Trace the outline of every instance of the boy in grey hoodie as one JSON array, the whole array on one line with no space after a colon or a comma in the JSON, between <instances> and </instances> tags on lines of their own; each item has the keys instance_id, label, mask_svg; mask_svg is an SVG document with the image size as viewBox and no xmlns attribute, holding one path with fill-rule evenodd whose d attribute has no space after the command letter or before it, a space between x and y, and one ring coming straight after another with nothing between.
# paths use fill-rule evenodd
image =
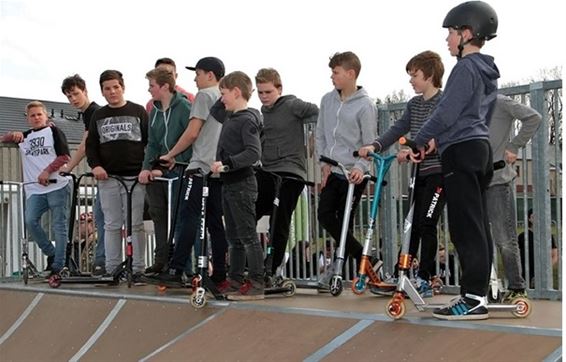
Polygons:
<instances>
[{"instance_id":1,"label":"boy in grey hoodie","mask_svg":"<svg viewBox=\"0 0 566 362\"><path fill-rule=\"evenodd\" d=\"M462 272L460 298L441 308L434 311L433 315L440 319L454 320L487 319L488 314L486 297L493 254L493 247L488 223L486 192L493 174L492 151L489 142L489 123L496 99L499 73L492 57L479 52L486 41L495 38L498 24L497 15L491 6L481 1L470 1L459 5L450 10L444 19L443 27L448 29L447 43L452 56L456 56L458 60L450 75L443 95L433 113L421 128L414 139L424 160L424 146L432 137L436 140L441 159L449 218L450 235L460 258ZM413 161L418 162L413 153Z\"/></svg>"},{"instance_id":2,"label":"boy in grey hoodie","mask_svg":"<svg viewBox=\"0 0 566 362\"><path fill-rule=\"evenodd\" d=\"M273 228L270 232L271 243L273 247L273 262L270 270L266 270L267 276L272 276L283 261L288 240L291 218L299 197L304 188L307 175L304 139L305 139L304 124L316 122L319 108L314 104L302 101L293 95L282 96L282 84L280 74L273 68L264 68L259 70L255 78L259 98L263 105L261 109L264 123L262 137L262 169L269 172L275 173L283 178L279 191L279 202ZM256 203L256 218L260 219L264 215L272 215L275 192L275 180L270 174L259 171L256 175L258 182L258 199Z\"/></svg>"},{"instance_id":3,"label":"boy in grey hoodie","mask_svg":"<svg viewBox=\"0 0 566 362\"><path fill-rule=\"evenodd\" d=\"M346 255L350 255L360 263L363 249L351 231L355 210L359 202L366 183L362 176L368 171L370 163L367 159L353 157L353 152L358 150L362 145L371 143L377 137L377 111L376 106L362 87L356 84L361 68L360 59L352 52L335 53L330 59L329 66L333 72L331 77L335 89L323 96L320 107L316 133L316 147L318 155L331 158L343 164L350 172L350 180L346 179L339 169L326 164L322 164L322 176L321 191L318 212L318 219L323 228L336 240L340 239L345 202L349 182L356 183L349 228L346 240ZM320 282L321 287L326 287L331 273L326 273Z\"/></svg>"}]
</instances>

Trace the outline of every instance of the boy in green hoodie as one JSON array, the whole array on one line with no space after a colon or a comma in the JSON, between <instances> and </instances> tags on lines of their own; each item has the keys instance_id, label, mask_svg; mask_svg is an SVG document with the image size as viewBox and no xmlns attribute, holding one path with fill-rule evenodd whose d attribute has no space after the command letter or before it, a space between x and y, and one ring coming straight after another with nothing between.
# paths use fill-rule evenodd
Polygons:
<instances>
[{"instance_id":1,"label":"boy in green hoodie","mask_svg":"<svg viewBox=\"0 0 566 362\"><path fill-rule=\"evenodd\" d=\"M175 90L175 77L170 71L156 67L145 75L149 82L149 91L152 97L154 106L149 116L149 130L148 143L144 158L142 169L139 175L139 182L147 185L146 194L149 205L149 213L154 223L156 242L154 264L146 269L146 274L154 274L167 270L169 256L168 235L168 229L167 185L161 182L151 183L155 176L161 176L161 171L151 171L152 162L168 152L177 142L187 127L190 117L191 107L187 99ZM192 149L188 148L176 156L176 161L188 162L192 154ZM162 176L170 178L180 176L171 171ZM177 232L177 239L187 237ZM182 207L187 203L182 203Z\"/></svg>"}]
</instances>

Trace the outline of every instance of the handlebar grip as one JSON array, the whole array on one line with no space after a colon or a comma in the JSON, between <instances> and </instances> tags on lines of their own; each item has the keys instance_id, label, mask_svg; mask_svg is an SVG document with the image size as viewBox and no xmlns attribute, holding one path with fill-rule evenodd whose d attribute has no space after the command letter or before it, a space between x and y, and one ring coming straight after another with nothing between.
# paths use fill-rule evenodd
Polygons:
<instances>
[{"instance_id":1,"label":"handlebar grip","mask_svg":"<svg viewBox=\"0 0 566 362\"><path fill-rule=\"evenodd\" d=\"M493 167L494 171L497 170L505 168L506 164L507 163L503 160L496 161L498 162L493 163Z\"/></svg>"},{"instance_id":2,"label":"handlebar grip","mask_svg":"<svg viewBox=\"0 0 566 362\"><path fill-rule=\"evenodd\" d=\"M359 152L357 151L353 151L353 157L359 157Z\"/></svg>"},{"instance_id":3,"label":"handlebar grip","mask_svg":"<svg viewBox=\"0 0 566 362\"><path fill-rule=\"evenodd\" d=\"M405 137L401 137L399 140L399 144L407 146L411 148L413 152L417 153L419 152L417 146L417 145L414 141L409 139Z\"/></svg>"},{"instance_id":4,"label":"handlebar grip","mask_svg":"<svg viewBox=\"0 0 566 362\"><path fill-rule=\"evenodd\" d=\"M201 169L199 168L195 168L191 169L187 169L185 170L185 174L186 176L190 176L192 175L201 173Z\"/></svg>"},{"instance_id":5,"label":"handlebar grip","mask_svg":"<svg viewBox=\"0 0 566 362\"><path fill-rule=\"evenodd\" d=\"M83 176L86 177L95 177L93 173L91 172L87 172L86 174L85 172Z\"/></svg>"},{"instance_id":6,"label":"handlebar grip","mask_svg":"<svg viewBox=\"0 0 566 362\"><path fill-rule=\"evenodd\" d=\"M338 166L338 162L325 156L320 156L319 160L322 162L329 164L333 166Z\"/></svg>"},{"instance_id":7,"label":"handlebar grip","mask_svg":"<svg viewBox=\"0 0 566 362\"><path fill-rule=\"evenodd\" d=\"M48 182L49 184L53 184L57 183L57 179L49 179Z\"/></svg>"},{"instance_id":8,"label":"handlebar grip","mask_svg":"<svg viewBox=\"0 0 566 362\"><path fill-rule=\"evenodd\" d=\"M73 176L75 175L70 172L59 172L59 175L66 177L66 176L75 177Z\"/></svg>"}]
</instances>

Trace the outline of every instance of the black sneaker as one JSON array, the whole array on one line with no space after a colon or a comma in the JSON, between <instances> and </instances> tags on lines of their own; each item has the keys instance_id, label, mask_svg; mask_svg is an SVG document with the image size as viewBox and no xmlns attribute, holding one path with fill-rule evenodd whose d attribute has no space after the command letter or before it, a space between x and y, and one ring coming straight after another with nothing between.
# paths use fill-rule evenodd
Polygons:
<instances>
[{"instance_id":1,"label":"black sneaker","mask_svg":"<svg viewBox=\"0 0 566 362\"><path fill-rule=\"evenodd\" d=\"M487 302L485 297L478 296L471 294L466 294L464 295L452 300L448 305L433 312L433 316L439 319L450 320L479 320L488 319L489 317L487 306Z\"/></svg>"},{"instance_id":2,"label":"black sneaker","mask_svg":"<svg viewBox=\"0 0 566 362\"><path fill-rule=\"evenodd\" d=\"M105 266L97 265L96 267L95 265L92 275L95 276L102 276L106 274L106 271Z\"/></svg>"},{"instance_id":3,"label":"black sneaker","mask_svg":"<svg viewBox=\"0 0 566 362\"><path fill-rule=\"evenodd\" d=\"M142 286L146 285L146 282L144 280L144 274L141 272L137 272L132 275L132 281L135 286Z\"/></svg>"},{"instance_id":4,"label":"black sneaker","mask_svg":"<svg viewBox=\"0 0 566 362\"><path fill-rule=\"evenodd\" d=\"M145 269L145 273L146 275L155 274L159 274L164 272L165 271L165 266L162 264L157 263Z\"/></svg>"}]
</instances>

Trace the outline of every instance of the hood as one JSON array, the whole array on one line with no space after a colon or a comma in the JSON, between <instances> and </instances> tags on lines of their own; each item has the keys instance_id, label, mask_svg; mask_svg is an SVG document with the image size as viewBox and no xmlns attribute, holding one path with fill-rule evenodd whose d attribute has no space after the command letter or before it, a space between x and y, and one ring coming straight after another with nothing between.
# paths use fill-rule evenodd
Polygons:
<instances>
[{"instance_id":1,"label":"hood","mask_svg":"<svg viewBox=\"0 0 566 362\"><path fill-rule=\"evenodd\" d=\"M468 61L472 63L475 67L482 78L483 81L486 86L485 89L484 94L489 94L493 92L497 89L497 80L501 77L498 69L494 62L494 58L491 56L479 53L475 53L465 56L461 61Z\"/></svg>"},{"instance_id":2,"label":"hood","mask_svg":"<svg viewBox=\"0 0 566 362\"><path fill-rule=\"evenodd\" d=\"M291 102L296 99L296 96L292 95L287 95L283 96L280 96L273 105L269 107L265 106L261 106L261 112L264 113L269 113L277 111L277 110L285 104Z\"/></svg>"},{"instance_id":3,"label":"hood","mask_svg":"<svg viewBox=\"0 0 566 362\"><path fill-rule=\"evenodd\" d=\"M187 99L184 95L177 91L174 91L174 93L172 93L172 97L169 108L171 109L175 107L182 99ZM154 101L153 104L156 109L161 112L163 112L162 105L161 101Z\"/></svg>"},{"instance_id":4,"label":"hood","mask_svg":"<svg viewBox=\"0 0 566 362\"><path fill-rule=\"evenodd\" d=\"M248 108L244 110L236 113L236 118L239 118L240 115L248 114L252 115L252 117L255 121L256 124L259 128L261 130L263 126L263 122L262 117L260 113L257 109L253 108Z\"/></svg>"}]
</instances>

